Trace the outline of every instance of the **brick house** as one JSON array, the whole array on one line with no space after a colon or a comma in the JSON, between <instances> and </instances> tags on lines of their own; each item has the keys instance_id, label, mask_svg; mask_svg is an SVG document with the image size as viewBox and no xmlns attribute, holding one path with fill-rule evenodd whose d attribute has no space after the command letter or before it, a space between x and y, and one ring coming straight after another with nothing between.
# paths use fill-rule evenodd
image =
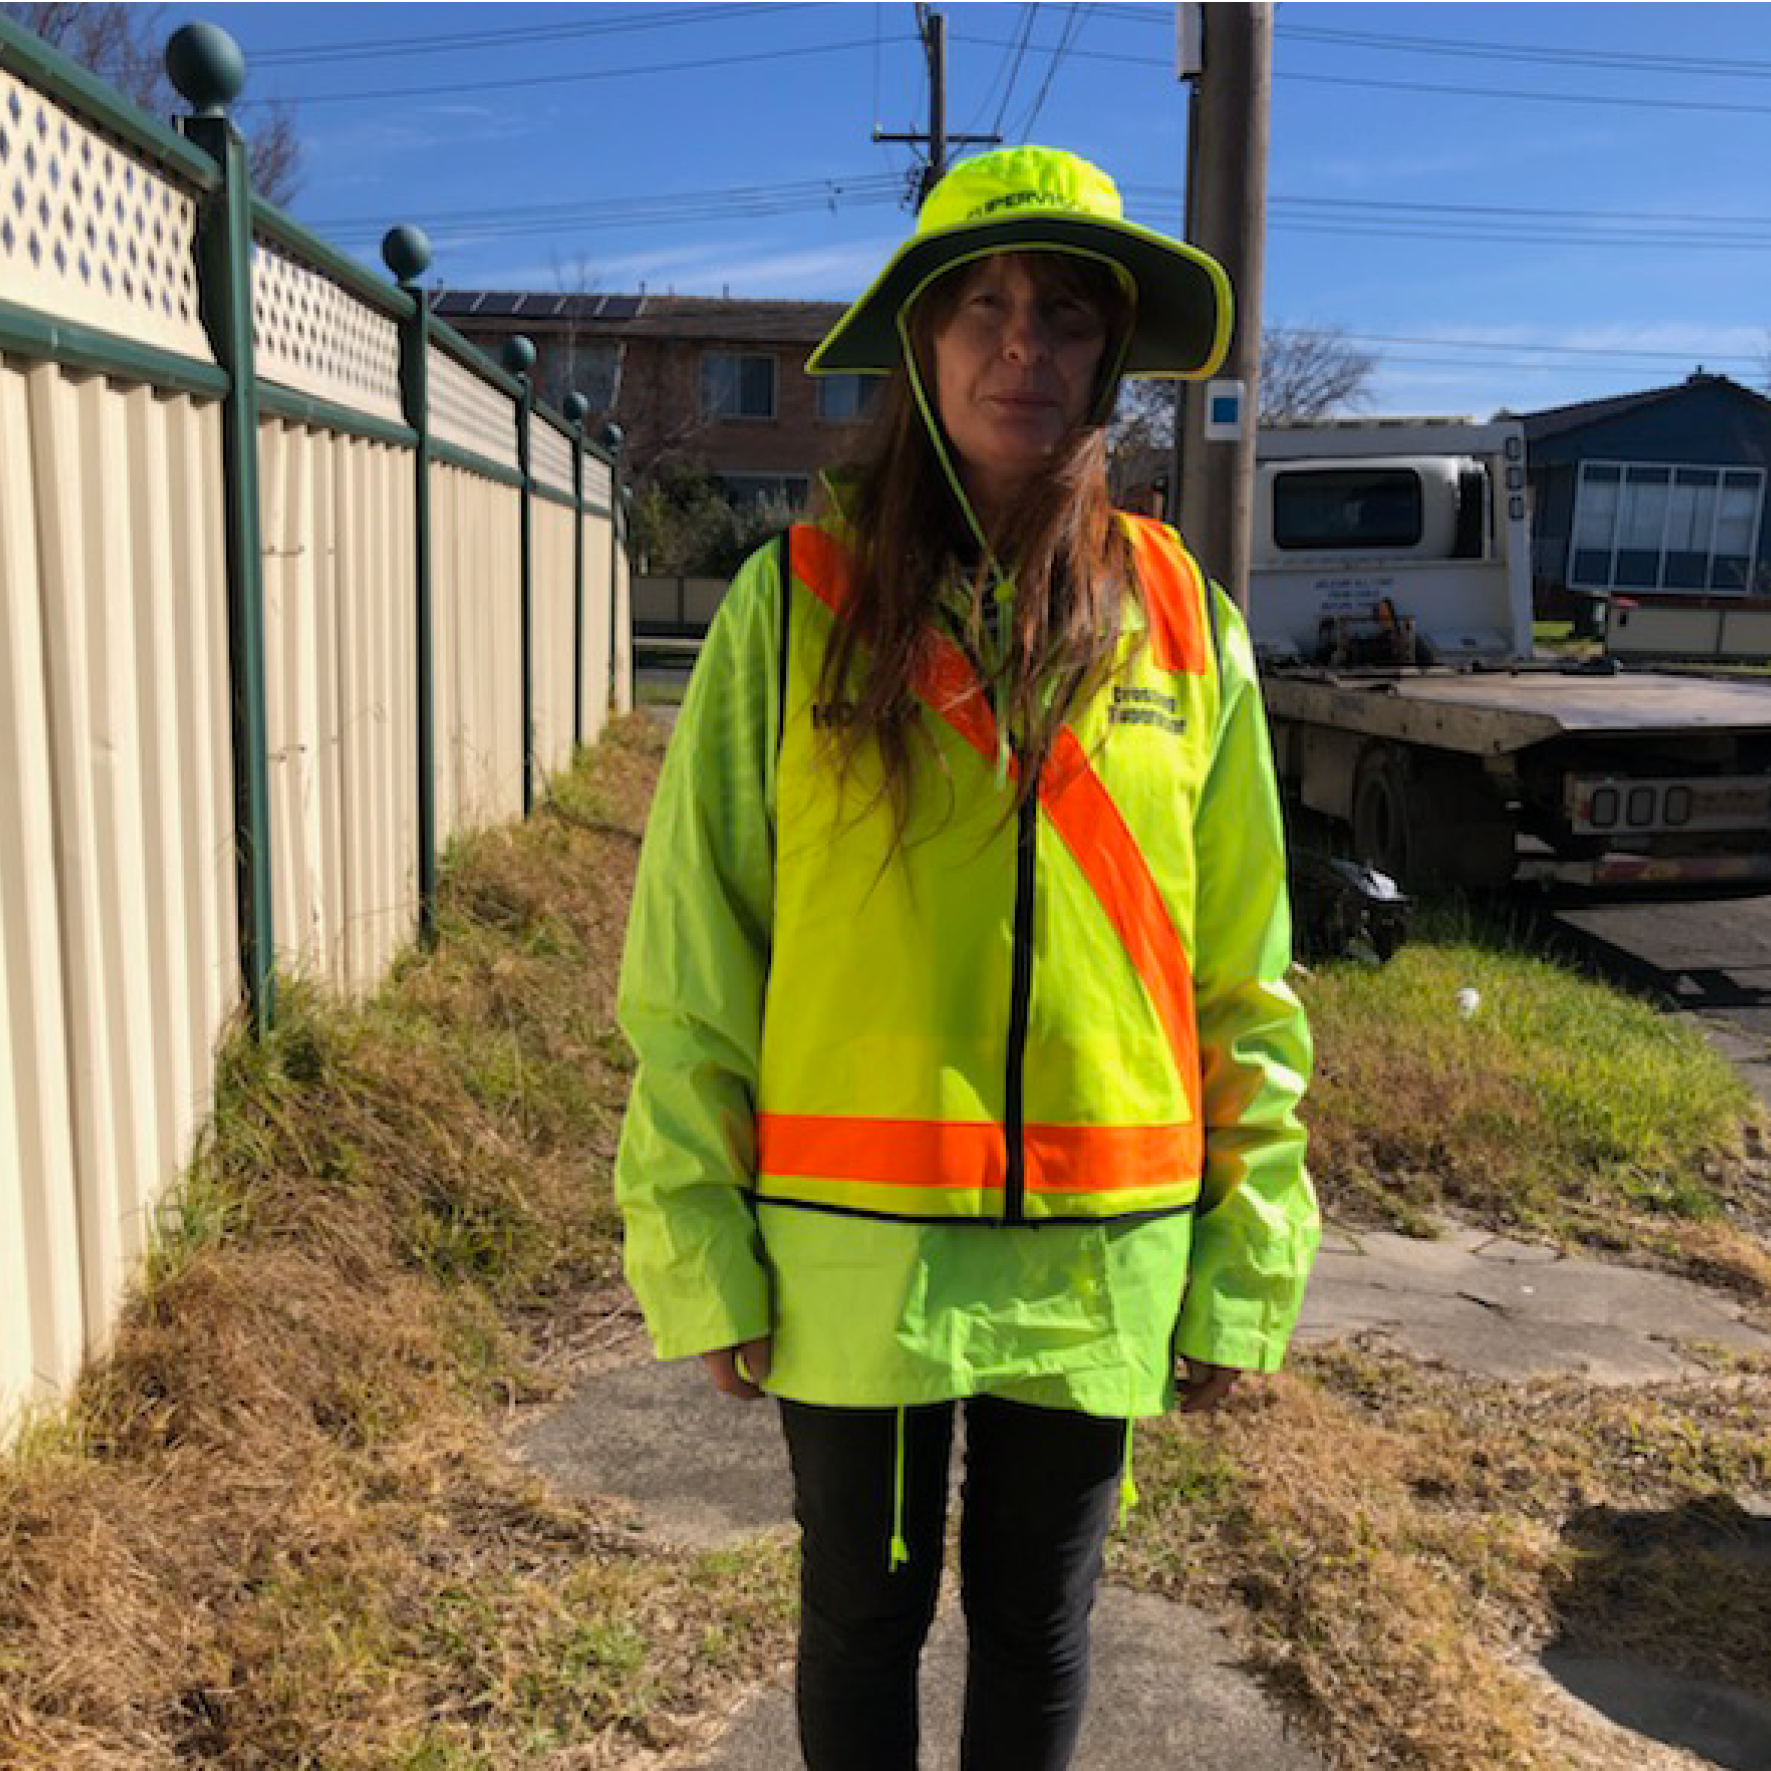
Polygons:
<instances>
[{"instance_id":1,"label":"brick house","mask_svg":"<svg viewBox=\"0 0 1771 1771\"><path fill-rule=\"evenodd\" d=\"M842 303L643 295L553 294L452 291L435 298L435 310L465 336L496 357L506 337L522 333L537 347L537 392L555 407L574 387L590 398L594 427L612 416L624 432L629 473L642 482L673 459L700 462L722 481L735 502L769 498L802 505L818 470L852 450L877 381L864 376L809 377L803 366L814 347L844 310Z\"/></svg>"}]
</instances>

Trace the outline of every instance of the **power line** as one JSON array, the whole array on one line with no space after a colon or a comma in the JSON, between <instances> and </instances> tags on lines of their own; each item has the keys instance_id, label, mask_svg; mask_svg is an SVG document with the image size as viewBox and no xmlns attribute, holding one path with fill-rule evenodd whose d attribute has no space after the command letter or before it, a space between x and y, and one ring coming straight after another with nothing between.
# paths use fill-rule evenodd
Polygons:
<instances>
[{"instance_id":1,"label":"power line","mask_svg":"<svg viewBox=\"0 0 1771 1771\"><path fill-rule=\"evenodd\" d=\"M1756 115L1771 114L1771 106L1712 100L1678 100L1629 95L1608 96L1562 92L1538 92L1285 71L1275 69L1273 79L1366 89L1473 98L1516 100L1553 104L1686 111ZM1069 53L1079 58L1172 71L1172 59L1075 47ZM1002 40L954 32L952 41L988 48L1004 48Z\"/></svg>"},{"instance_id":2,"label":"power line","mask_svg":"<svg viewBox=\"0 0 1771 1771\"><path fill-rule=\"evenodd\" d=\"M1059 41L1054 49L1042 84L1031 108L1017 132L1018 136L1024 140L1029 136L1050 91L1058 68L1071 47L1080 25L1080 6L1072 3L1068 9Z\"/></svg>"},{"instance_id":3,"label":"power line","mask_svg":"<svg viewBox=\"0 0 1771 1771\"><path fill-rule=\"evenodd\" d=\"M1684 363L1701 356L1705 361L1758 364L1758 356L1718 351L1666 350L1621 345L1610 347L1553 344L1518 340L1505 342L1429 336L1352 333L1335 328L1281 326L1276 329L1297 335L1336 338L1358 344L1418 346L1431 348L1601 358L1616 367L1625 358Z\"/></svg>"},{"instance_id":4,"label":"power line","mask_svg":"<svg viewBox=\"0 0 1771 1771\"><path fill-rule=\"evenodd\" d=\"M752 17L794 10L790 3L741 6L709 4L651 8L643 15L624 15L611 19L584 20L562 25L537 25L485 31L446 33L348 41L247 52L250 67L309 65L435 53L582 38L703 23L715 18Z\"/></svg>"},{"instance_id":5,"label":"power line","mask_svg":"<svg viewBox=\"0 0 1771 1771\"><path fill-rule=\"evenodd\" d=\"M1023 4L1015 45L1005 52L998 64L997 72L976 111L968 123L968 128L974 128L981 123L999 87L1003 90L1001 100L990 128L990 133L999 135L1010 102L1029 40L1033 23L1039 9L1037 3Z\"/></svg>"},{"instance_id":6,"label":"power line","mask_svg":"<svg viewBox=\"0 0 1771 1771\"><path fill-rule=\"evenodd\" d=\"M1528 46L1460 39L1423 38L1392 34L1345 31L1316 26L1277 25L1276 35L1296 40L1385 49L1405 53L1434 54L1560 66L1607 68L1623 71L1759 78L1771 78L1771 62L1747 60L1645 54L1634 52Z\"/></svg>"},{"instance_id":7,"label":"power line","mask_svg":"<svg viewBox=\"0 0 1771 1771\"><path fill-rule=\"evenodd\" d=\"M1528 101L1553 104L1664 110L1757 115L1771 115L1771 106L1715 100L1680 100L1631 95L1607 96L1564 92L1541 92L1442 85L1411 81L1394 81L1310 73L1275 71L1274 79L1426 94Z\"/></svg>"},{"instance_id":8,"label":"power line","mask_svg":"<svg viewBox=\"0 0 1771 1771\"><path fill-rule=\"evenodd\" d=\"M1351 31L1306 24L1277 22L1274 35L1299 41L1335 43L1407 53L1422 53L1565 66L1608 67L1616 70L1732 77L1771 78L1771 61L1742 58L1701 57L1522 44L1460 38L1423 37L1396 33ZM1167 12L1155 8L1120 5L1098 5L1092 8L1093 16L1169 25Z\"/></svg>"},{"instance_id":9,"label":"power line","mask_svg":"<svg viewBox=\"0 0 1771 1771\"><path fill-rule=\"evenodd\" d=\"M469 94L681 72L836 53L871 47L871 38L827 44L728 54L702 59L568 73L344 93L287 94L249 102L290 102L306 105L350 103L392 99Z\"/></svg>"},{"instance_id":10,"label":"power line","mask_svg":"<svg viewBox=\"0 0 1771 1771\"><path fill-rule=\"evenodd\" d=\"M897 203L901 191L897 176L889 173L849 181L800 187L750 187L583 204L536 205L518 209L445 212L421 218L434 243L513 238L550 233L566 234L604 229L746 219L837 207L870 207ZM380 219L355 218L311 224L342 244L378 241L386 227Z\"/></svg>"}]
</instances>

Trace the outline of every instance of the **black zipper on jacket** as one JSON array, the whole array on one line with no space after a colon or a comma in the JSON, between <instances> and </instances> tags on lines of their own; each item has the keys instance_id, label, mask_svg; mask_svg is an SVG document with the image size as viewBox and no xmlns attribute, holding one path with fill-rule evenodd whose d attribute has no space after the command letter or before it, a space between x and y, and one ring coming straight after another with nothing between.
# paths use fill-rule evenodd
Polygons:
<instances>
[{"instance_id":1,"label":"black zipper on jacket","mask_svg":"<svg viewBox=\"0 0 1771 1771\"><path fill-rule=\"evenodd\" d=\"M1038 772L1036 768L1017 816L1017 858L1005 1104L1006 1171L1005 1184L1005 1224L1025 1224L1025 1149L1024 1070L1033 970L1033 924L1035 900L1038 817Z\"/></svg>"}]
</instances>

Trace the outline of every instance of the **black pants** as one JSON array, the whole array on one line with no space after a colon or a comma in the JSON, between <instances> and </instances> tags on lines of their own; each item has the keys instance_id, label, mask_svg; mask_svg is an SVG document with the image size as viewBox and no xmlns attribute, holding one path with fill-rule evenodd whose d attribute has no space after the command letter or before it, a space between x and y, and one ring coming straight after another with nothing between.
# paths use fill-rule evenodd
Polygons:
<instances>
[{"instance_id":1,"label":"black pants","mask_svg":"<svg viewBox=\"0 0 1771 1771\"><path fill-rule=\"evenodd\" d=\"M961 1533L962 1590L970 1644L961 1761L963 1771L1062 1771L1072 1760L1087 1691L1089 1617L1119 1488L1125 1441L1124 1422L976 1397L966 1403L966 1450ZM897 1412L781 1404L802 1536L802 1611L797 1684L801 1739L808 1771L917 1771L917 1670L940 1582L955 1404L905 1410L903 1522L910 1561L891 1569Z\"/></svg>"}]
</instances>

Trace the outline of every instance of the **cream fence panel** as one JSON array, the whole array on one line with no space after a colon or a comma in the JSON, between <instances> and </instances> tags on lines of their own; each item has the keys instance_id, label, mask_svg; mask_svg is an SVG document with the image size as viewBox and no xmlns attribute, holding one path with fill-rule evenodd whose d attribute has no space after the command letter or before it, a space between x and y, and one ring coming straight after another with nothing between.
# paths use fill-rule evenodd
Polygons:
<instances>
[{"instance_id":1,"label":"cream fence panel","mask_svg":"<svg viewBox=\"0 0 1771 1771\"><path fill-rule=\"evenodd\" d=\"M610 701L610 585L612 530L608 521L597 521L586 527L585 549L586 613L584 639L585 743L595 743L606 725Z\"/></svg>"},{"instance_id":2,"label":"cream fence panel","mask_svg":"<svg viewBox=\"0 0 1771 1771\"><path fill-rule=\"evenodd\" d=\"M625 547L617 551L614 574L615 600L614 628L616 639L613 663L613 691L611 702L614 713L625 714L633 711L633 674L631 561Z\"/></svg>"},{"instance_id":3,"label":"cream fence panel","mask_svg":"<svg viewBox=\"0 0 1771 1771\"><path fill-rule=\"evenodd\" d=\"M403 449L298 424L267 421L260 430L260 475L265 557L267 718L272 805L273 905L280 964L355 994L371 987L415 926L418 903L417 853L416 612L413 600L415 495L411 458Z\"/></svg>"},{"instance_id":4,"label":"cream fence panel","mask_svg":"<svg viewBox=\"0 0 1771 1771\"><path fill-rule=\"evenodd\" d=\"M83 1351L102 1345L161 1192L181 1167L210 1101L213 1047L235 998L232 928L231 814L218 484L190 473L190 444L220 463L216 408L44 364L9 363L0 379L5 451L5 737L16 756L0 811L0 921L5 924L8 1132L12 1152L0 1211L21 1233L26 1279L7 1326L20 1331L4 1366L8 1402L66 1384Z\"/></svg>"},{"instance_id":5,"label":"cream fence panel","mask_svg":"<svg viewBox=\"0 0 1771 1771\"><path fill-rule=\"evenodd\" d=\"M520 627L520 494L513 488L449 464L433 468L431 505L438 538L433 548L433 624L436 636L437 818L440 838L522 815Z\"/></svg>"},{"instance_id":6,"label":"cream fence panel","mask_svg":"<svg viewBox=\"0 0 1771 1771\"><path fill-rule=\"evenodd\" d=\"M542 770L555 771L570 765L574 742L575 577L572 511L543 498L534 500L532 522L535 568L532 604L534 639L535 751Z\"/></svg>"}]
</instances>

